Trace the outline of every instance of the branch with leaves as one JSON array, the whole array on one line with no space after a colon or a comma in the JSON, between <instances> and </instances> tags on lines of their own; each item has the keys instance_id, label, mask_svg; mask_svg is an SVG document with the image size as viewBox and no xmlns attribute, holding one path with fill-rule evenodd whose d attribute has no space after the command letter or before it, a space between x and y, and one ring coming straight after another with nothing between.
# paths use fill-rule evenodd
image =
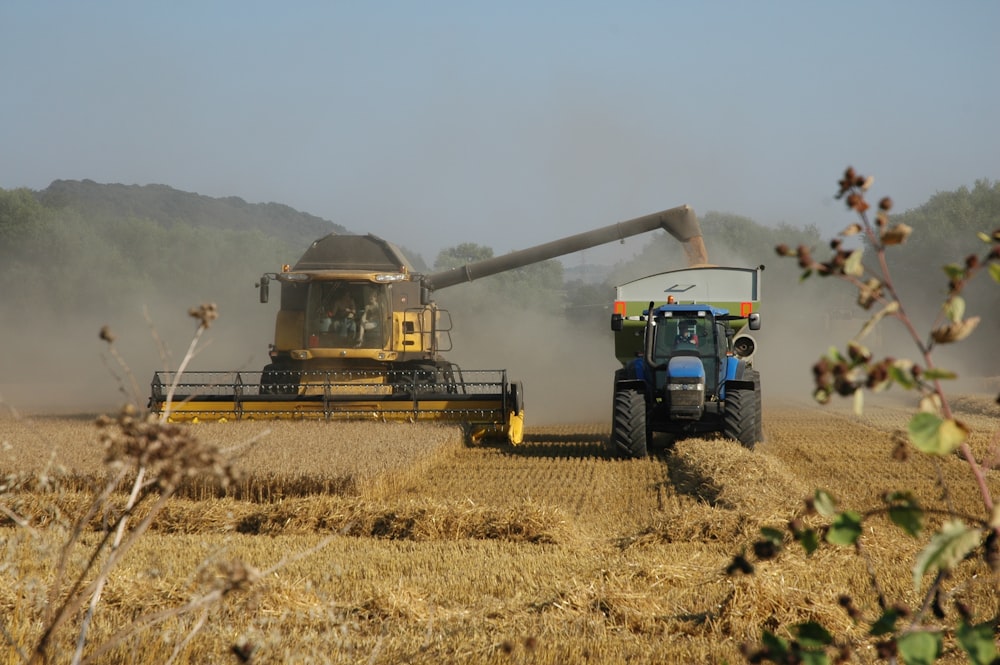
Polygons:
<instances>
[{"instance_id":1,"label":"branch with leaves","mask_svg":"<svg viewBox=\"0 0 1000 665\"><path fill-rule=\"evenodd\" d=\"M943 267L949 290L928 335L922 335L907 312L889 268L887 250L905 244L914 229L890 220L891 198L880 199L873 220L867 196L875 180L848 168L839 182L838 197L858 218L830 242L831 257L820 262L810 247L777 245L778 255L797 259L803 281L813 276L839 278L856 291L856 305L871 315L843 351L833 348L813 365L814 399L827 405L835 395L854 399L855 413L862 414L864 391L879 392L894 387L919 393L918 407L894 456L905 460L910 445L922 454L943 457L957 452L965 462L984 506L980 515L924 510L910 490L886 491L881 507L864 512L840 508L832 495L820 489L806 501L807 512L827 521L823 528L806 527L801 520L792 520L783 528L764 528L753 549L758 561L778 557L788 536L810 555L823 545L849 547L865 558L864 533L871 518L884 515L909 538L924 535L926 516L935 512L941 523L917 556L912 568L914 590L919 593L928 574L934 579L921 595L920 607L913 609L889 602L869 564L869 574L881 614L870 621L869 635L877 639L878 656L891 662L932 663L942 655L943 631L932 624L943 619L942 583L964 562L979 556L995 574L1000 573L1000 509L987 484L986 473L1000 457L998 430L984 459L977 460L969 444L970 428L954 415L943 381L956 378L956 373L937 366L933 353L938 346L962 342L976 330L981 317L966 315L965 288L983 272L1000 284L1000 228L977 234L986 249ZM832 635L819 623L807 622L788 627L789 640L765 630L759 646L744 648L748 662L803 663L829 663L831 649L836 663L850 658L850 645L836 644ZM970 608L956 602L958 619L951 631L972 664L995 665L1000 659L994 636L1000 615L975 625ZM887 318L901 322L918 352L920 361L888 357L877 359L862 341ZM755 566L741 554L728 567L727 574L752 574ZM856 622L864 620L850 597L840 596L840 604Z\"/></svg>"}]
</instances>

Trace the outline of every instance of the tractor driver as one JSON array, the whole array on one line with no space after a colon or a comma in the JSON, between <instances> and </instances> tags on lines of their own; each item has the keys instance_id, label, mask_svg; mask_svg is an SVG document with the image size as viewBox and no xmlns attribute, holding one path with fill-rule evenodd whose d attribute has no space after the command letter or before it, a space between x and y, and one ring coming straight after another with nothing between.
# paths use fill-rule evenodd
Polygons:
<instances>
[{"instance_id":1,"label":"tractor driver","mask_svg":"<svg viewBox=\"0 0 1000 665\"><path fill-rule=\"evenodd\" d=\"M674 343L675 346L698 346L698 341L697 330L695 321L691 320L683 320L678 325L678 331Z\"/></svg>"}]
</instances>

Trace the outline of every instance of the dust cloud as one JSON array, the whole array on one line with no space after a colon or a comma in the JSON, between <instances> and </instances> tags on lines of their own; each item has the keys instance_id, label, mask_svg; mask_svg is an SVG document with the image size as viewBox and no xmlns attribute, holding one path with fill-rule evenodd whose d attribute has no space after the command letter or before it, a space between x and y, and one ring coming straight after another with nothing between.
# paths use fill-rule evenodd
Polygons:
<instances>
[{"instance_id":1,"label":"dust cloud","mask_svg":"<svg viewBox=\"0 0 1000 665\"><path fill-rule=\"evenodd\" d=\"M86 414L115 412L128 402L144 409L147 403L153 372L162 369L175 369L185 355L198 323L187 314L188 308L213 300L208 288L203 299L155 296L101 310L86 310L70 315L45 308L41 303L27 312L5 312L0 323L0 335L6 351L0 359L0 403L23 414ZM190 368L204 370L259 370L267 361L267 344L272 340L275 305L260 305L251 284L246 291L246 302L223 298L218 304L220 316L203 335ZM98 333L106 324L115 337L114 349L121 363Z\"/></svg>"},{"instance_id":2,"label":"dust cloud","mask_svg":"<svg viewBox=\"0 0 1000 665\"><path fill-rule=\"evenodd\" d=\"M563 316L534 311L493 310L473 316L452 310L455 329L452 333L454 349L445 356L465 369L507 369L509 380L523 383L525 399L526 425L610 422L614 370L620 366L615 357L609 311L607 327L599 329L569 324Z\"/></svg>"},{"instance_id":3,"label":"dust cloud","mask_svg":"<svg viewBox=\"0 0 1000 665\"><path fill-rule=\"evenodd\" d=\"M126 401L145 407L154 370L178 367L197 326L186 310L203 302L216 301L221 315L206 332L190 370L259 370L268 362L267 348L273 337L277 300L260 305L251 280L235 289L206 285L201 293L153 295L101 309L82 307L72 316L44 306L43 296L23 312L3 307L0 335L5 351L0 357L0 403L24 413L83 413L114 412ZM528 424L603 422L610 419L613 373L618 367L608 318L585 324L569 323L561 312L517 311L507 299L497 299L499 306L449 307L454 322L453 349L443 356L467 369L507 369L509 379L523 382ZM811 367L832 345L844 350L847 340L859 331L868 315L856 306L854 289L841 281L814 277L802 282L795 261L774 256L746 258L708 248L711 261L718 265L752 266L765 263L761 289L762 329L754 333L758 350L753 364L761 371L765 400L784 397L808 398L813 388ZM996 360L991 348L997 322L989 319L967 341L934 350L938 365L958 372L963 380L945 385L947 389L975 392L995 390ZM925 277L899 285L918 330L928 331L943 301L943 292L932 291ZM897 320L886 320L864 342L878 357L891 356L919 360L909 334ZM115 348L129 368L121 368L97 333L106 324L116 336ZM988 299L969 297L969 314L981 313Z\"/></svg>"}]
</instances>

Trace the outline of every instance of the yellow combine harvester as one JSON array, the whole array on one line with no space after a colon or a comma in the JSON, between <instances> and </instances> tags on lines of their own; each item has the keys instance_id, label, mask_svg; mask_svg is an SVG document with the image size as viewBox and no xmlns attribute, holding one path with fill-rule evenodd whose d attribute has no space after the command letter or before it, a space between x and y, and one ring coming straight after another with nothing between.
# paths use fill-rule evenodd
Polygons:
<instances>
[{"instance_id":1,"label":"yellow combine harvester","mask_svg":"<svg viewBox=\"0 0 1000 665\"><path fill-rule=\"evenodd\" d=\"M153 376L150 408L174 421L263 419L382 420L458 422L464 425L472 441L491 434L505 435L512 444L522 441L524 416L523 390L519 382L509 380L505 370L464 370L440 356L451 349L451 315L432 301L433 291L662 228L684 244L690 266L708 262L697 218L689 206L681 206L515 252L428 275L418 274L398 248L375 235L328 235L314 242L294 266L285 265L279 273L265 273L257 284L262 304L268 302L270 282L277 281L282 288L269 364L258 372L158 372Z\"/></svg>"}]
</instances>

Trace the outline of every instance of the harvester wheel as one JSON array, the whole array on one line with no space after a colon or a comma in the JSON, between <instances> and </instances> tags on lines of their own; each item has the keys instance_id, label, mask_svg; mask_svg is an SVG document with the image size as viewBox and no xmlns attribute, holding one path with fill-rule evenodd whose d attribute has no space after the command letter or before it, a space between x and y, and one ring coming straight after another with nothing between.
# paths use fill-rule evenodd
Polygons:
<instances>
[{"instance_id":1,"label":"harvester wheel","mask_svg":"<svg viewBox=\"0 0 1000 665\"><path fill-rule=\"evenodd\" d=\"M618 453L633 458L639 458L647 456L648 452L647 447L648 435L647 428L646 405L643 393L633 387L614 391L614 397L611 442L613 449Z\"/></svg>"},{"instance_id":2,"label":"harvester wheel","mask_svg":"<svg viewBox=\"0 0 1000 665\"><path fill-rule=\"evenodd\" d=\"M732 390L727 392L725 403L723 436L737 441L747 449L753 449L757 439L757 420L756 413L759 408L756 398L756 393L748 390Z\"/></svg>"}]
</instances>

